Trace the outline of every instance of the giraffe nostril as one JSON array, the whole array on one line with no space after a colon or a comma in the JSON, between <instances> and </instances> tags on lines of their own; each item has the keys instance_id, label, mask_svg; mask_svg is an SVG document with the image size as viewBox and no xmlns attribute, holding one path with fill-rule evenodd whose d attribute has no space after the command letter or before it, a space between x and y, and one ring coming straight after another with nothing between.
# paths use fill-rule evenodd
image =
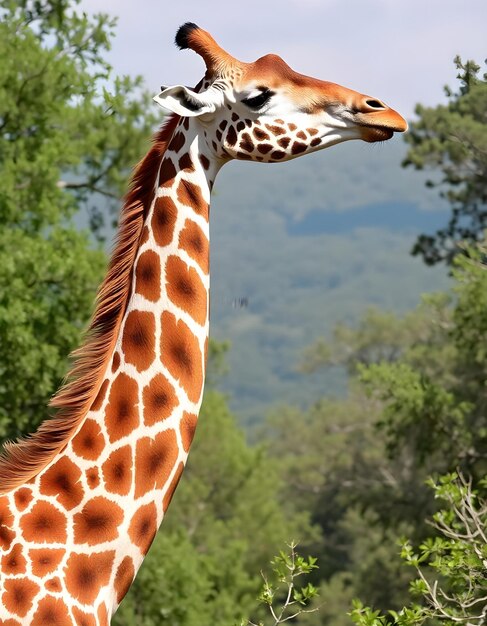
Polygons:
<instances>
[{"instance_id":1,"label":"giraffe nostril","mask_svg":"<svg viewBox=\"0 0 487 626\"><path fill-rule=\"evenodd\" d=\"M372 108L377 109L384 109L386 108L384 104L377 100L373 99L366 99L365 104Z\"/></svg>"}]
</instances>

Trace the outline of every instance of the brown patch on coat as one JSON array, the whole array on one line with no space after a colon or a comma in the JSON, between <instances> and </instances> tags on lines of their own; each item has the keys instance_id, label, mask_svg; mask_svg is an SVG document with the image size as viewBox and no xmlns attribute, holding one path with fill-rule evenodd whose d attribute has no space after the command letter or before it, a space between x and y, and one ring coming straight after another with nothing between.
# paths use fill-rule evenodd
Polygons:
<instances>
[{"instance_id":1,"label":"brown patch on coat","mask_svg":"<svg viewBox=\"0 0 487 626\"><path fill-rule=\"evenodd\" d=\"M4 583L4 592L1 597L3 605L9 612L22 618L26 616L33 604L33 600L40 590L39 585L25 577L21 578L6 579Z\"/></svg>"},{"instance_id":2,"label":"brown patch on coat","mask_svg":"<svg viewBox=\"0 0 487 626\"><path fill-rule=\"evenodd\" d=\"M37 577L42 578L55 571L65 554L65 550L60 548L59 549L49 548L42 548L29 550L28 556L32 567L32 573Z\"/></svg>"},{"instance_id":3,"label":"brown patch on coat","mask_svg":"<svg viewBox=\"0 0 487 626\"><path fill-rule=\"evenodd\" d=\"M68 593L82 604L92 606L101 588L108 584L111 575L113 563L115 555L115 551L104 552L91 554L73 553L69 556L64 570L64 580Z\"/></svg>"},{"instance_id":4,"label":"brown patch on coat","mask_svg":"<svg viewBox=\"0 0 487 626\"><path fill-rule=\"evenodd\" d=\"M207 318L207 291L197 272L194 268L189 266L176 255L170 255L167 260L165 269L166 273L166 286L167 294L174 304L188 314L200 325L205 325Z\"/></svg>"},{"instance_id":5,"label":"brown patch on coat","mask_svg":"<svg viewBox=\"0 0 487 626\"><path fill-rule=\"evenodd\" d=\"M181 171L192 172L194 171L194 166L191 157L189 153L185 153L179 160L179 167Z\"/></svg>"},{"instance_id":6,"label":"brown patch on coat","mask_svg":"<svg viewBox=\"0 0 487 626\"><path fill-rule=\"evenodd\" d=\"M123 372L117 376L112 385L109 397L109 401L105 411L105 423L110 442L112 443L129 434L139 425L138 400L138 386L135 380Z\"/></svg>"},{"instance_id":7,"label":"brown patch on coat","mask_svg":"<svg viewBox=\"0 0 487 626\"><path fill-rule=\"evenodd\" d=\"M87 419L78 433L72 440L72 447L73 451L76 455L88 460L96 460L106 445L104 436L98 423L92 419Z\"/></svg>"},{"instance_id":8,"label":"brown patch on coat","mask_svg":"<svg viewBox=\"0 0 487 626\"><path fill-rule=\"evenodd\" d=\"M187 206L191 207L197 214L202 216L204 219L208 220L209 216L209 208L208 203L204 200L201 188L197 185L181 178L177 190L177 195L178 201Z\"/></svg>"},{"instance_id":9,"label":"brown patch on coat","mask_svg":"<svg viewBox=\"0 0 487 626\"><path fill-rule=\"evenodd\" d=\"M27 562L22 553L22 545L18 543L12 547L9 553L5 554L1 559L1 570L4 575L16 575L26 573L26 566Z\"/></svg>"},{"instance_id":10,"label":"brown patch on coat","mask_svg":"<svg viewBox=\"0 0 487 626\"><path fill-rule=\"evenodd\" d=\"M178 213L178 209L172 199L168 196L161 196L156 199L152 216L151 223L154 239L157 245L161 246L161 247L169 245L173 239L174 229Z\"/></svg>"},{"instance_id":11,"label":"brown patch on coat","mask_svg":"<svg viewBox=\"0 0 487 626\"><path fill-rule=\"evenodd\" d=\"M165 513L170 503L178 485L184 469L184 463L180 462L171 482L164 496L163 503L163 510Z\"/></svg>"},{"instance_id":12,"label":"brown patch on coat","mask_svg":"<svg viewBox=\"0 0 487 626\"><path fill-rule=\"evenodd\" d=\"M31 489L24 487L18 489L14 494L14 499L17 510L20 512L24 511L28 506L32 500L33 497Z\"/></svg>"},{"instance_id":13,"label":"brown patch on coat","mask_svg":"<svg viewBox=\"0 0 487 626\"><path fill-rule=\"evenodd\" d=\"M95 615L86 613L82 611L75 606L73 606L71 610L72 610L73 617L76 623L76 626L97 626L97 621Z\"/></svg>"},{"instance_id":14,"label":"brown patch on coat","mask_svg":"<svg viewBox=\"0 0 487 626\"><path fill-rule=\"evenodd\" d=\"M135 291L143 296L148 300L155 302L159 301L161 290L161 284L160 286L161 274L160 259L158 254L151 250L147 250L138 259L136 267L136 282Z\"/></svg>"},{"instance_id":15,"label":"brown patch on coat","mask_svg":"<svg viewBox=\"0 0 487 626\"><path fill-rule=\"evenodd\" d=\"M157 531L157 511L154 503L151 502L140 507L133 516L129 528L128 533L132 543L138 546L143 555L147 554Z\"/></svg>"},{"instance_id":16,"label":"brown patch on coat","mask_svg":"<svg viewBox=\"0 0 487 626\"><path fill-rule=\"evenodd\" d=\"M179 152L185 143L186 139L185 135L181 132L177 132L174 136L169 145L169 149L172 150L177 153Z\"/></svg>"},{"instance_id":17,"label":"brown patch on coat","mask_svg":"<svg viewBox=\"0 0 487 626\"><path fill-rule=\"evenodd\" d=\"M70 460L67 456L63 456L41 476L39 490L42 495L56 497L57 500L65 509L70 510L76 506L82 501L84 493L83 487L80 481L81 477L81 472L77 465Z\"/></svg>"},{"instance_id":18,"label":"brown patch on coat","mask_svg":"<svg viewBox=\"0 0 487 626\"><path fill-rule=\"evenodd\" d=\"M31 626L73 626L73 623L69 615L67 607L63 600L60 598L51 596L47 596L41 599L32 619ZM59 590L56 588L48 589L52 591L61 591L61 586L59 581ZM58 581L60 579L51 579Z\"/></svg>"},{"instance_id":19,"label":"brown patch on coat","mask_svg":"<svg viewBox=\"0 0 487 626\"><path fill-rule=\"evenodd\" d=\"M154 314L150 312L133 310L129 312L124 325L122 340L122 348L125 358L125 362L134 365L139 372L143 371L151 365L155 358L155 321Z\"/></svg>"},{"instance_id":20,"label":"brown patch on coat","mask_svg":"<svg viewBox=\"0 0 487 626\"><path fill-rule=\"evenodd\" d=\"M143 406L144 424L151 426L171 416L175 408L178 406L179 402L173 386L163 374L157 374L143 390Z\"/></svg>"},{"instance_id":21,"label":"brown patch on coat","mask_svg":"<svg viewBox=\"0 0 487 626\"><path fill-rule=\"evenodd\" d=\"M283 128L278 126L267 124L265 124L265 126L270 132L276 136L278 136L283 134L287 131Z\"/></svg>"},{"instance_id":22,"label":"brown patch on coat","mask_svg":"<svg viewBox=\"0 0 487 626\"><path fill-rule=\"evenodd\" d=\"M67 538L66 526L67 524L66 516L59 511L55 506L45 500L39 500L33 507L30 512L23 515L20 519L20 527L22 535L25 540L36 544L45 543L65 543Z\"/></svg>"},{"instance_id":23,"label":"brown patch on coat","mask_svg":"<svg viewBox=\"0 0 487 626\"><path fill-rule=\"evenodd\" d=\"M50 579L49 579L45 582L44 586L48 591L55 592L61 592L62 588L61 581L59 577L54 577ZM57 622L52 622L53 624L57 624Z\"/></svg>"},{"instance_id":24,"label":"brown patch on coat","mask_svg":"<svg viewBox=\"0 0 487 626\"><path fill-rule=\"evenodd\" d=\"M138 441L136 446L135 469L135 497L137 498L142 496L146 493L155 489L161 489L166 482L176 462L179 452L177 444L176 435L174 429L169 429L157 434L154 438L148 437L143 437Z\"/></svg>"},{"instance_id":25,"label":"brown patch on coat","mask_svg":"<svg viewBox=\"0 0 487 626\"><path fill-rule=\"evenodd\" d=\"M130 445L126 445L112 452L109 458L104 462L102 466L105 488L108 492L115 493L122 495L128 495L132 482L132 450Z\"/></svg>"},{"instance_id":26,"label":"brown patch on coat","mask_svg":"<svg viewBox=\"0 0 487 626\"><path fill-rule=\"evenodd\" d=\"M200 398L203 386L203 369L201 352L197 338L183 321L178 319L170 312L164 311L161 317L162 332L161 339L161 360L175 379L179 381L191 402L197 402Z\"/></svg>"},{"instance_id":27,"label":"brown patch on coat","mask_svg":"<svg viewBox=\"0 0 487 626\"><path fill-rule=\"evenodd\" d=\"M120 353L116 351L113 356L112 365L111 369L112 373L115 373L118 369L120 365L121 360Z\"/></svg>"},{"instance_id":28,"label":"brown patch on coat","mask_svg":"<svg viewBox=\"0 0 487 626\"><path fill-rule=\"evenodd\" d=\"M188 412L184 412L180 422L180 429L183 446L185 452L188 452L192 442L194 435L198 419L197 415Z\"/></svg>"},{"instance_id":29,"label":"brown patch on coat","mask_svg":"<svg viewBox=\"0 0 487 626\"><path fill-rule=\"evenodd\" d=\"M204 273L208 275L209 269L209 243L207 238L201 228L193 220L187 219L185 222L184 227L179 236L179 247L185 251L186 251L189 256L196 261Z\"/></svg>"},{"instance_id":30,"label":"brown patch on coat","mask_svg":"<svg viewBox=\"0 0 487 626\"><path fill-rule=\"evenodd\" d=\"M118 528L122 522L124 517L122 509L118 505L104 497L99 496L93 498L86 503L81 511L75 515L73 520L74 526L74 539L75 543L86 543L90 545L95 545L116 539L119 535Z\"/></svg>"},{"instance_id":31,"label":"brown patch on coat","mask_svg":"<svg viewBox=\"0 0 487 626\"><path fill-rule=\"evenodd\" d=\"M109 379L105 379L102 384L96 397L91 407L90 406L90 411L98 411L101 407L103 403L109 383Z\"/></svg>"},{"instance_id":32,"label":"brown patch on coat","mask_svg":"<svg viewBox=\"0 0 487 626\"><path fill-rule=\"evenodd\" d=\"M0 497L0 548L5 551L9 550L12 542L15 537L15 533L10 528L14 522L14 518L10 510L9 505L8 498L4 496L5 497Z\"/></svg>"},{"instance_id":33,"label":"brown patch on coat","mask_svg":"<svg viewBox=\"0 0 487 626\"><path fill-rule=\"evenodd\" d=\"M135 576L135 570L132 558L130 556L126 556L120 564L117 570L114 583L114 588L115 590L117 603L119 604L125 596Z\"/></svg>"},{"instance_id":34,"label":"brown patch on coat","mask_svg":"<svg viewBox=\"0 0 487 626\"><path fill-rule=\"evenodd\" d=\"M85 473L87 483L90 489L95 489L100 483L99 470L97 466L93 466L95 467L88 468Z\"/></svg>"},{"instance_id":35,"label":"brown patch on coat","mask_svg":"<svg viewBox=\"0 0 487 626\"><path fill-rule=\"evenodd\" d=\"M205 170L208 170L210 166L210 162L208 158L205 155L201 154L200 153L199 158L200 162Z\"/></svg>"}]
</instances>

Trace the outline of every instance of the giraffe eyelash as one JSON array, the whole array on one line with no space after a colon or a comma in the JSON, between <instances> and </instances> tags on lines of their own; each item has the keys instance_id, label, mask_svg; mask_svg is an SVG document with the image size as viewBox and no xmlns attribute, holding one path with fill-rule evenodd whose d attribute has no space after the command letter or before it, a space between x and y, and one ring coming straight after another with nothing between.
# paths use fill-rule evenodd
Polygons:
<instances>
[{"instance_id":1,"label":"giraffe eyelash","mask_svg":"<svg viewBox=\"0 0 487 626\"><path fill-rule=\"evenodd\" d=\"M266 88L261 93L256 96L248 98L248 97L243 99L242 102L250 108L258 110L268 102L276 93Z\"/></svg>"}]
</instances>

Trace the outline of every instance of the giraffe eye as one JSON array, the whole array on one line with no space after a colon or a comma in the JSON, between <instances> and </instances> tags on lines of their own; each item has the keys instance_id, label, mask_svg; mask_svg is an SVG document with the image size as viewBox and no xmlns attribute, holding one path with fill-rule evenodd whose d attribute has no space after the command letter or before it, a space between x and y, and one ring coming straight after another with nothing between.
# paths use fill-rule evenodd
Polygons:
<instances>
[{"instance_id":1,"label":"giraffe eye","mask_svg":"<svg viewBox=\"0 0 487 626\"><path fill-rule=\"evenodd\" d=\"M258 95L250 98L246 98L241 101L250 108L257 110L259 109L271 99L274 94L274 92L269 89L265 89Z\"/></svg>"}]
</instances>

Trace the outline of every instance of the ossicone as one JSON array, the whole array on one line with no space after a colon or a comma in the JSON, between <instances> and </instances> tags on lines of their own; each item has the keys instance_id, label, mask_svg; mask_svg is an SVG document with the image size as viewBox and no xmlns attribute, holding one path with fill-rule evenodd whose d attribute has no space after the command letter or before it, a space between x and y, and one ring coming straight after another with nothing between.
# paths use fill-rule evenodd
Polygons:
<instances>
[{"instance_id":1,"label":"ossicone","mask_svg":"<svg viewBox=\"0 0 487 626\"><path fill-rule=\"evenodd\" d=\"M238 63L238 61L219 46L210 34L192 22L187 22L180 27L177 32L175 38L176 45L181 49L191 49L202 57L209 73L213 75L218 74L227 67Z\"/></svg>"}]
</instances>

